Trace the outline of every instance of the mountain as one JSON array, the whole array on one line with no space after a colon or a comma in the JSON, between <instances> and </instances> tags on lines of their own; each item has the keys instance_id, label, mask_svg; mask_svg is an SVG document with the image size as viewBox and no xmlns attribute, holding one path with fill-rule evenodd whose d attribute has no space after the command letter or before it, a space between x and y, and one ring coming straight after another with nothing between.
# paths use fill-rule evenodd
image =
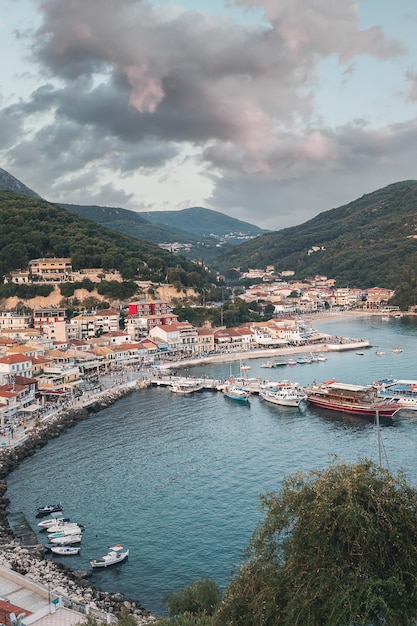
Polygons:
<instances>
[{"instance_id":1,"label":"mountain","mask_svg":"<svg viewBox=\"0 0 417 626\"><path fill-rule=\"evenodd\" d=\"M219 253L219 241L222 246L234 245L242 241L259 235L267 231L245 222L230 217L218 212L203 208L196 207L179 211L165 211L141 213L117 207L105 207L94 205L79 205L64 203L56 203L56 205L119 232L155 243L168 244L178 243L185 247L179 250L189 258L200 261L202 256L207 260L216 257ZM0 168L0 189L8 190L28 196L40 198L38 194L30 189L6 171Z\"/></svg>"},{"instance_id":2,"label":"mountain","mask_svg":"<svg viewBox=\"0 0 417 626\"><path fill-rule=\"evenodd\" d=\"M158 245L110 229L44 200L3 190L0 195L0 277L12 270L26 268L30 259L52 256L63 257L71 257L74 269L101 267L105 269L119 269L125 279L151 280L157 282L177 282L181 285L198 286L210 282L207 273L198 265L182 257L161 249Z\"/></svg>"},{"instance_id":3,"label":"mountain","mask_svg":"<svg viewBox=\"0 0 417 626\"><path fill-rule=\"evenodd\" d=\"M93 205L89 206L59 203L60 206L68 210L114 230L136 237L156 243L197 243L196 237L174 227L168 227L162 224L154 223L145 219L141 213L121 208L109 207L104 207Z\"/></svg>"},{"instance_id":4,"label":"mountain","mask_svg":"<svg viewBox=\"0 0 417 626\"><path fill-rule=\"evenodd\" d=\"M394 288L401 282L415 276L417 265L417 180L407 180L389 185L342 206L321 213L306 223L267 234L229 250L217 260L217 267L223 271L238 267L264 268L268 265L275 265L276 271L293 270L300 279L317 274L335 278L338 285L363 288L375 286Z\"/></svg>"},{"instance_id":5,"label":"mountain","mask_svg":"<svg viewBox=\"0 0 417 626\"><path fill-rule=\"evenodd\" d=\"M267 231L246 222L231 217L216 211L200 207L193 207L188 209L173 211L163 211L141 212L145 219L154 224L162 224L171 228L175 227L192 234L202 237L215 237L221 239L226 239L230 242L256 237L269 231Z\"/></svg>"},{"instance_id":6,"label":"mountain","mask_svg":"<svg viewBox=\"0 0 417 626\"><path fill-rule=\"evenodd\" d=\"M32 197L40 198L39 194L29 188L13 176L6 171L0 167L0 189L13 191L13 192Z\"/></svg>"}]
</instances>

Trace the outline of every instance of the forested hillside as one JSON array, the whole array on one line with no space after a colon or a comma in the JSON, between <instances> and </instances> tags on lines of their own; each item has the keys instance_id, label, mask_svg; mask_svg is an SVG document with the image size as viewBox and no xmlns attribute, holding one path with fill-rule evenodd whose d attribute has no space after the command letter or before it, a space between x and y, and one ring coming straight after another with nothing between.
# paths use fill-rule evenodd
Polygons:
<instances>
[{"instance_id":1,"label":"forested hillside","mask_svg":"<svg viewBox=\"0 0 417 626\"><path fill-rule=\"evenodd\" d=\"M176 228L193 235L201 237L208 237L212 235L219 238L224 238L226 235L229 241L237 240L241 237L256 237L268 231L266 231L256 226L229 216L217 211L210 210L203 207L193 207L175 211L160 211L142 212L141 214L145 219L154 224L164 225L170 228Z\"/></svg>"},{"instance_id":2,"label":"forested hillside","mask_svg":"<svg viewBox=\"0 0 417 626\"><path fill-rule=\"evenodd\" d=\"M298 279L318 274L336 278L338 285L364 288L378 285L395 289L402 282L413 283L417 265L417 181L402 181L366 195L346 205L322 213L304 224L271 233L236 247L220 258L219 266L223 271L235 267L264 267L273 264L277 271L294 270Z\"/></svg>"},{"instance_id":3,"label":"forested hillside","mask_svg":"<svg viewBox=\"0 0 417 626\"><path fill-rule=\"evenodd\" d=\"M195 235L180 230L174 226L170 227L158 223L154 223L145 219L137 212L121 208L95 206L97 205L86 206L60 203L59 206L114 230L142 239L156 243L172 243L176 242L185 243L197 243L198 239Z\"/></svg>"},{"instance_id":4,"label":"forested hillside","mask_svg":"<svg viewBox=\"0 0 417 626\"><path fill-rule=\"evenodd\" d=\"M206 272L198 265L184 258L162 250L155 244L116 232L43 200L6 191L0 191L0 277L15 269L26 269L30 259L46 256L70 257L74 269L103 267L105 270L118 269L124 278L176 283L187 286L199 287L210 280Z\"/></svg>"}]
</instances>

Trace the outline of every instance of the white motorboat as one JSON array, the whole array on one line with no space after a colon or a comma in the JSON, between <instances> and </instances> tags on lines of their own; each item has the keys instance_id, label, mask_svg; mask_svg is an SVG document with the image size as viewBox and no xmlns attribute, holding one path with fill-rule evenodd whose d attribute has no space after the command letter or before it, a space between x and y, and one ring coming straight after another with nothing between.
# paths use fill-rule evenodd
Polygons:
<instances>
[{"instance_id":1,"label":"white motorboat","mask_svg":"<svg viewBox=\"0 0 417 626\"><path fill-rule=\"evenodd\" d=\"M306 400L306 394L303 388L297 382L284 381L275 384L277 385L273 388L268 389L266 388L260 390L260 395L265 401L282 406L295 407L299 406L302 401Z\"/></svg>"},{"instance_id":2,"label":"white motorboat","mask_svg":"<svg viewBox=\"0 0 417 626\"><path fill-rule=\"evenodd\" d=\"M38 525L40 529L46 529L56 525L59 523L66 523L70 522L70 518L56 517L53 517L45 519L38 523Z\"/></svg>"},{"instance_id":3,"label":"white motorboat","mask_svg":"<svg viewBox=\"0 0 417 626\"><path fill-rule=\"evenodd\" d=\"M55 554L57 554L61 556L68 556L80 554L79 553L81 549L81 546L77 546L65 545L61 546L57 545L59 546L52 546L50 547L50 551Z\"/></svg>"},{"instance_id":4,"label":"white motorboat","mask_svg":"<svg viewBox=\"0 0 417 626\"><path fill-rule=\"evenodd\" d=\"M63 534L74 534L81 533L83 529L80 525L72 522L64 522L66 523L61 523L50 526L46 529L48 534L60 533Z\"/></svg>"},{"instance_id":5,"label":"white motorboat","mask_svg":"<svg viewBox=\"0 0 417 626\"><path fill-rule=\"evenodd\" d=\"M197 391L202 391L203 387L201 383L190 381L180 381L172 383L169 388L171 392L182 394L190 394Z\"/></svg>"},{"instance_id":6,"label":"white motorboat","mask_svg":"<svg viewBox=\"0 0 417 626\"><path fill-rule=\"evenodd\" d=\"M109 548L108 554L104 556L97 559L90 559L90 563L91 567L96 568L105 568L116 564L120 564L128 558L129 553L129 549L124 550L122 544L117 544L114 546Z\"/></svg>"},{"instance_id":7,"label":"white motorboat","mask_svg":"<svg viewBox=\"0 0 417 626\"><path fill-rule=\"evenodd\" d=\"M72 544L81 543L82 537L81 533L77 535L64 535L59 537L55 537L49 538L49 542L52 544L61 545L65 545Z\"/></svg>"}]
</instances>

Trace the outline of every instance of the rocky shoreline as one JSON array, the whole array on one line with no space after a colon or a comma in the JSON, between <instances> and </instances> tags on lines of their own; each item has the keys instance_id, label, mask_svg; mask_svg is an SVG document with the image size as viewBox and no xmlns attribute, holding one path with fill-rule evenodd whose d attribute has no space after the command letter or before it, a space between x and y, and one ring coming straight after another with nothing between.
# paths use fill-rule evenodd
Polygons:
<instances>
[{"instance_id":1,"label":"rocky shoreline","mask_svg":"<svg viewBox=\"0 0 417 626\"><path fill-rule=\"evenodd\" d=\"M120 398L138 389L137 385L113 390L80 408L70 408L55 415L46 422L31 430L28 436L20 445L0 449L0 565L13 570L50 589L54 594L68 597L74 605L86 605L96 610L117 615L123 611L134 617L138 625L156 624L157 618L143 608L137 601L125 598L123 594L105 592L92 586L88 579L91 572L87 570L73 571L63 565L43 559L43 550L42 546L32 549L22 547L14 537L8 521L8 512L9 501L6 496L8 475L17 467L22 460L31 456L39 449L46 445L50 439L57 437L77 423L109 406Z\"/></svg>"}]
</instances>

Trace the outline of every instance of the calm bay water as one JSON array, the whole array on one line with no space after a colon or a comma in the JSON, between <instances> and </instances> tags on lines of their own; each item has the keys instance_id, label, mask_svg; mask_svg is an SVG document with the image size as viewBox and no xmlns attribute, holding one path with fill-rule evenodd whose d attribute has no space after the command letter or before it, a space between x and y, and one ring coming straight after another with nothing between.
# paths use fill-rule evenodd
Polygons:
<instances>
[{"instance_id":1,"label":"calm bay water","mask_svg":"<svg viewBox=\"0 0 417 626\"><path fill-rule=\"evenodd\" d=\"M277 407L252 396L249 406L242 406L215 392L205 392L182 397L163 389L154 388L135 393L82 422L23 462L7 480L11 512L23 511L34 529L38 527L34 512L37 506L57 501L63 501L66 516L86 526L80 555L61 560L74 569L88 568L88 558L105 554L108 545L119 542L130 549L130 559L120 567L93 573L92 583L106 590L123 592L156 614L164 612L163 596L174 589L183 587L203 575L213 578L224 587L262 513L259 509L259 494L278 488L284 476L300 470L326 467L335 457L351 462L367 457L378 462L376 427L368 421L326 413L308 406L297 409ZM347 382L362 384L389 377L417 379L417 324L411 319L384 321L379 318L342 318L315 324L320 330L341 336L370 339L373 347L360 356L354 352L329 354L326 362L274 369L260 368L263 359L251 360L248 375L276 380L287 378L304 384L334 378ZM403 469L410 483L417 486L416 442L417 438L417 413L396 417L394 425L381 428L386 466L393 471ZM191 367L187 373L227 378L231 371L238 375L239 363ZM394 345L403 348L402 354L392 354ZM376 356L376 350L385 351L385 356Z\"/></svg>"}]
</instances>

